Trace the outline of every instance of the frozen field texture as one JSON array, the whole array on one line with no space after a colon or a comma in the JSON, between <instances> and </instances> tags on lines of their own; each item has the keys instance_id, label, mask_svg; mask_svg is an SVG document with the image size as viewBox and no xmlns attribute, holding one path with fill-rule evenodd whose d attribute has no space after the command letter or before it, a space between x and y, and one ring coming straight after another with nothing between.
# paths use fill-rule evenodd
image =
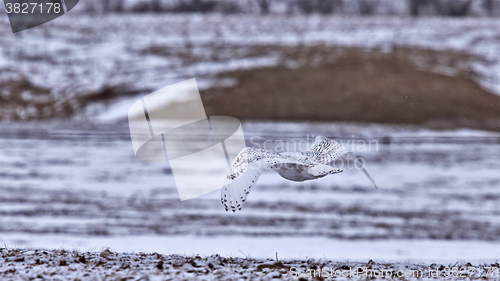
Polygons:
<instances>
[{"instance_id":1,"label":"frozen field texture","mask_svg":"<svg viewBox=\"0 0 500 281\"><path fill-rule=\"evenodd\" d=\"M196 77L201 88L216 86L233 85L235 81L214 79L217 74L225 71L283 64L284 54L278 50L265 51L254 49L259 46L345 46L382 49L388 52L398 47L404 47L454 51L473 55L477 58L465 66L466 71L483 87L495 93L500 93L500 33L499 19L407 18L392 17L318 16L281 16L259 17L252 15L200 15L121 15L91 16L70 14L57 20L17 34L12 33L6 17L0 17L0 84L3 88L0 97L4 106L0 108L3 119L23 120L57 116L62 117L85 111L89 116L102 111L110 101L120 97L149 93L172 83ZM432 62L434 71L453 76L458 70L438 60ZM287 58L286 65L293 67L297 62Z\"/></svg>"},{"instance_id":2,"label":"frozen field texture","mask_svg":"<svg viewBox=\"0 0 500 281\"><path fill-rule=\"evenodd\" d=\"M480 280L490 279L497 280L500 275L498 263L472 263L468 262L442 263L420 263L400 262L396 263L376 262L369 260L361 262L345 261L333 261L328 258L295 260L255 259L248 257L226 257L219 255L212 255L204 257L196 255L165 255L158 253L118 253L104 249L99 252L84 252L80 251L52 250L7 249L3 248L0 253L0 260L3 266L0 267L0 277L5 278L38 279L49 278L53 280L212 280L238 280L242 279L273 280L277 278L284 280L350 280L354 279L387 280L432 280L455 279Z\"/></svg>"},{"instance_id":3,"label":"frozen field texture","mask_svg":"<svg viewBox=\"0 0 500 281\"><path fill-rule=\"evenodd\" d=\"M5 17L0 17L0 116L4 122L0 124L0 245L4 245L0 272L8 277L26 272L27 280L39 273L64 278L90 278L118 277L124 274L163 280L169 273L184 278L217 279L228 272L265 278L283 277L292 261L257 267L268 259L302 259L310 269L315 263L376 260L375 266L405 266L409 260L415 268L471 262L475 265L496 264L500 250L500 133L472 130L439 130L410 126L298 122L242 122L247 145L276 151L282 148L293 150L299 142L321 134L340 141L366 161L366 167L380 187L377 191L360 171L344 167L344 173L309 182L288 182L273 172L264 173L239 213L226 213L220 202L219 191L185 202L180 201L169 164L150 165L139 162L134 156L126 119L129 106L140 97L170 84L195 77L201 90L234 86L239 81L219 78L218 74L235 70L282 66L292 69L301 66L301 47L357 47L387 52L404 49L416 50L415 62L426 71L472 79L491 92L500 95L500 19L484 19L312 16L196 15L122 15L94 16L69 14L53 22L13 35ZM424 57L428 49L442 51L450 56ZM320 56L305 62L311 65L324 63ZM288 50L297 48L297 58L286 57ZM52 118L73 118L66 123ZM114 252L95 253L107 247Z\"/></svg>"},{"instance_id":4,"label":"frozen field texture","mask_svg":"<svg viewBox=\"0 0 500 281\"><path fill-rule=\"evenodd\" d=\"M94 125L85 129L72 129L70 125L25 125L0 127L0 242L8 247L40 247L88 250L110 246L117 251L162 251L166 253L249 255L253 257L272 257L276 251L283 253L283 258L354 258L359 260L363 257L396 260L453 261L462 257L477 261L495 261L500 236L499 205L500 134L473 130L440 131L411 127L330 123L275 123L245 122L243 126L248 145L274 150L282 143L292 151L294 143L306 139L313 140L313 134L318 132L342 142L365 159L367 168L381 188L376 191L360 171L344 167L346 172L314 181L297 183L286 181L273 172L263 173L240 213L226 213L220 202L220 192L216 191L194 200L180 202L169 165L144 165L134 157L127 126ZM294 243L299 244L296 251L285 246ZM362 152L360 145L363 141L367 144ZM340 244L345 246L338 251L333 250Z\"/></svg>"}]
</instances>

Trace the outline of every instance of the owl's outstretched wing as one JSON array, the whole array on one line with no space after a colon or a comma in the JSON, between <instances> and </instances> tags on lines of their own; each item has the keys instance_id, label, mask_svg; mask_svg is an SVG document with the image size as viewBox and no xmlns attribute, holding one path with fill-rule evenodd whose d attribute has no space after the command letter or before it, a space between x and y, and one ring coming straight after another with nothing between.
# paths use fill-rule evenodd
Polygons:
<instances>
[{"instance_id":1,"label":"owl's outstretched wing","mask_svg":"<svg viewBox=\"0 0 500 281\"><path fill-rule=\"evenodd\" d=\"M232 211L241 210L242 205L246 200L248 195L260 176L264 169L268 169L272 168L277 170L286 169L287 165L291 167L301 167L305 173L310 175L315 178L322 177L331 174L343 171L339 169L332 169L331 167L292 156L275 153L261 149L248 147L239 152L232 165L232 172L226 180L225 185L221 190L221 201L227 212L230 208Z\"/></svg>"},{"instance_id":2,"label":"owl's outstretched wing","mask_svg":"<svg viewBox=\"0 0 500 281\"><path fill-rule=\"evenodd\" d=\"M312 161L324 164L327 164L331 163L336 159L350 152L348 149L336 141L323 136L317 136L313 145L310 149L301 153Z\"/></svg>"},{"instance_id":3,"label":"owl's outstretched wing","mask_svg":"<svg viewBox=\"0 0 500 281\"><path fill-rule=\"evenodd\" d=\"M312 161L318 162L323 164L327 164L331 163L343 155L350 154L356 162L356 168L360 169L369 179L377 190L378 187L373 179L364 167L364 165L359 161L359 157L355 156L354 154L341 144L333 140L323 136L317 136L313 145L309 150L302 153L303 155L307 157Z\"/></svg>"},{"instance_id":4,"label":"owl's outstretched wing","mask_svg":"<svg viewBox=\"0 0 500 281\"><path fill-rule=\"evenodd\" d=\"M232 172L228 177L221 191L221 201L227 212L230 208L233 212L237 209L241 209L243 203L246 199L253 186L254 186L264 169L290 162L294 160L291 156L285 156L262 149L247 147L239 152L232 165Z\"/></svg>"},{"instance_id":5,"label":"owl's outstretched wing","mask_svg":"<svg viewBox=\"0 0 500 281\"><path fill-rule=\"evenodd\" d=\"M248 195L260 176L260 175L264 169L260 163L249 163L246 170L237 177L233 179L229 178L226 181L225 186L221 190L221 202L224 206L227 212L230 208L233 212L237 210L235 209L241 210L243 204L246 200Z\"/></svg>"}]
</instances>

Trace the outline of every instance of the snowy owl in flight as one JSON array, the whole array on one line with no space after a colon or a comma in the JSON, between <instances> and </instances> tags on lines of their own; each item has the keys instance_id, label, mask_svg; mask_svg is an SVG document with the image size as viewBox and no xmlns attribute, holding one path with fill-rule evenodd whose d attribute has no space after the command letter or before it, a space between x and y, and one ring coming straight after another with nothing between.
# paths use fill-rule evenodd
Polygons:
<instances>
[{"instance_id":1,"label":"snowy owl in flight","mask_svg":"<svg viewBox=\"0 0 500 281\"><path fill-rule=\"evenodd\" d=\"M241 150L232 164L232 173L227 178L228 184L221 189L221 201L227 211L230 209L234 212L241 209L242 205L246 200L249 193L257 181L264 169L273 169L282 177L288 180L295 181L301 181L317 179L328 175L342 172L342 170L334 168L328 165L341 156L352 152L337 142L326 137L321 136L317 136L313 145L310 149L304 152L288 152L276 153L256 148L247 147ZM364 168L360 168L374 185L378 188L374 181ZM355 157L356 161L360 161Z\"/></svg>"}]
</instances>

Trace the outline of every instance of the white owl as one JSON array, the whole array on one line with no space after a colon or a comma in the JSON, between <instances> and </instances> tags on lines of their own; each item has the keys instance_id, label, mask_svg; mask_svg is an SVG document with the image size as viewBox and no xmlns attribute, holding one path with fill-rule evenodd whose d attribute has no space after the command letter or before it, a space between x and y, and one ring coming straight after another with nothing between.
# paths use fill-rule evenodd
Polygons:
<instances>
[{"instance_id":1,"label":"white owl","mask_svg":"<svg viewBox=\"0 0 500 281\"><path fill-rule=\"evenodd\" d=\"M283 178L293 181L301 181L317 179L328 175L342 172L343 170L334 168L328 165L341 156L352 152L337 142L322 136L318 136L310 149L304 152L288 152L276 153L256 148L247 147L241 150L232 164L232 173L226 177L229 183L222 188L221 193L221 201L227 211L230 209L234 212L241 209L242 205L246 200L249 193L257 181L264 169L273 169ZM374 181L364 168L360 168L376 187L378 188Z\"/></svg>"}]
</instances>

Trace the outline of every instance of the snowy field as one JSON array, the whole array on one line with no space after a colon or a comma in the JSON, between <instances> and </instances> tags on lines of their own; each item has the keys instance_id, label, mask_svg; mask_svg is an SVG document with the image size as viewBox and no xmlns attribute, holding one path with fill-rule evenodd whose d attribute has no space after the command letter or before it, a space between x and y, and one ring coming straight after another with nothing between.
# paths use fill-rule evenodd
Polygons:
<instances>
[{"instance_id":1,"label":"snowy field","mask_svg":"<svg viewBox=\"0 0 500 281\"><path fill-rule=\"evenodd\" d=\"M462 52L477 56L477 60L464 67L480 85L496 93L500 93L500 23L498 19L478 18L457 19L453 18L427 18L332 16L280 16L258 17L254 15L231 15L209 14L175 15L167 14L90 16L86 15L70 14L38 27L16 34L12 33L6 17L0 17L0 83L6 90L0 93L4 104L11 104L0 108L2 119L7 120L12 119L23 120L57 116L69 116L86 108L90 117L118 97L143 95L176 82L196 77L201 87L232 85L233 81L219 81L215 79L216 74L224 71L277 65L282 63L283 53L272 48L270 52L256 51L255 46L344 46L374 48L390 51L397 47L407 47ZM434 70L452 76L458 70L438 60L433 62ZM18 83L29 84L27 88L17 87ZM288 65L292 67L297 62L289 61Z\"/></svg>"},{"instance_id":2,"label":"snowy field","mask_svg":"<svg viewBox=\"0 0 500 281\"><path fill-rule=\"evenodd\" d=\"M366 161L366 167L380 187L377 191L359 170L346 168L344 173L309 182L298 183L286 181L273 172L264 173L239 213L225 213L217 191L193 200L180 202L169 164L147 165L134 158L126 117L128 109L139 97L176 82L195 77L200 88L234 86L235 80L216 78L217 74L233 70L282 65L296 68L301 59L289 60L280 48L308 46L335 46L373 48L388 52L400 47L437 50L470 54L474 60L450 63L447 58L430 63L432 71L452 76L463 70L484 88L500 95L500 19L481 19L315 16L195 15L120 15L94 16L69 14L54 21L18 34L12 34L6 17L0 17L0 116L4 122L0 124L0 237L1 273L10 276L26 271L26 279L53 274L61 278L110 278L124 275L147 276L150 280L168 278L163 274L176 274L182 278L218 279L230 273L250 274L262 279L284 276L293 264L307 263L307 269L338 261L349 267L373 259L379 267L403 267L409 264L414 268L470 262L475 266L494 264L500 259L500 192L500 133L472 130L434 130L414 126L332 123L242 121L247 145L277 150L283 144L292 150L299 141L312 140L317 133L339 140ZM259 264L275 259L276 253L285 265L272 263L259 268ZM41 249L70 249L43 254ZM124 265L127 261L140 267L135 271ZM429 60L416 61L429 70ZM112 253L98 254L108 246ZM87 263L80 262L81 255L86 255ZM61 122L52 117L72 119ZM193 261L198 253L203 258Z\"/></svg>"},{"instance_id":3,"label":"snowy field","mask_svg":"<svg viewBox=\"0 0 500 281\"><path fill-rule=\"evenodd\" d=\"M293 260L259 259L247 257L227 257L219 255L212 255L205 257L194 255L165 255L158 253L119 253L104 249L100 251L89 252L58 250L45 250L41 249L31 250L8 249L2 248L0 252L0 260L4 266L0 267L0 276L4 278L21 278L25 280L42 279L48 275L53 280L239 280L243 279L260 280L313 280L350 280L354 279L387 280L436 280L451 279L482 280L487 279L496 280L500 275L498 263L481 263L459 262L449 264L431 263L411 263L407 262L397 263L376 262L371 260L361 262L345 261L341 262L329 260L328 258Z\"/></svg>"},{"instance_id":4,"label":"snowy field","mask_svg":"<svg viewBox=\"0 0 500 281\"><path fill-rule=\"evenodd\" d=\"M366 166L380 187L377 191L358 169L346 169L344 173L309 182L295 183L284 180L272 171L263 174L240 213L225 212L217 191L197 199L180 202L168 164L148 165L135 160L126 125L97 125L83 129L76 129L56 123L42 127L28 124L0 128L0 177L1 181L0 206L0 241L10 247L79 249L85 251L110 247L115 251L139 251L172 254L224 254L230 256L273 257L277 251L282 259L325 258L337 260L362 260L370 258L379 260L402 261L453 262L458 261L493 262L498 258L500 227L499 215L500 159L499 149L500 134L473 130L440 131L411 127L331 123L281 123L243 122L247 145L275 149L282 143L292 149L297 142L309 138L312 142L314 133L318 132L342 142L366 160ZM362 152L359 143L367 143Z\"/></svg>"}]
</instances>

